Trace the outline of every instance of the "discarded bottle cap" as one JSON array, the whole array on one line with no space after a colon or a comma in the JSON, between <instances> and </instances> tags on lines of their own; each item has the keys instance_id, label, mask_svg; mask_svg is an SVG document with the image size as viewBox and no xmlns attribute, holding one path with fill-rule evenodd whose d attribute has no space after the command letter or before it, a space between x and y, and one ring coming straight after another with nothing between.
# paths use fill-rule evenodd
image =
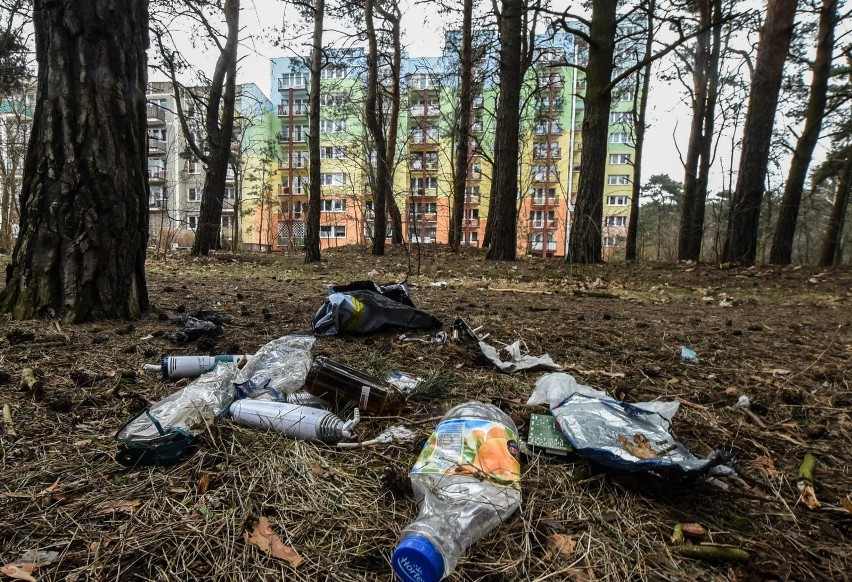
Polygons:
<instances>
[{"instance_id":1,"label":"discarded bottle cap","mask_svg":"<svg viewBox=\"0 0 852 582\"><path fill-rule=\"evenodd\" d=\"M392 555L392 567L398 579L404 582L438 582L444 576L444 563L443 558L437 549L425 536L413 535L403 538Z\"/></svg>"}]
</instances>

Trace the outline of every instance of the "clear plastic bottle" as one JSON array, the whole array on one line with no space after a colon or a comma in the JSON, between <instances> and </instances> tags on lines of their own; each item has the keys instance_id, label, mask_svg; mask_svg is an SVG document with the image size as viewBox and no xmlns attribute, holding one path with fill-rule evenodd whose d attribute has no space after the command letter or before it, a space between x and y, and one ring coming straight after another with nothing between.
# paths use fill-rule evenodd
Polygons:
<instances>
[{"instance_id":1,"label":"clear plastic bottle","mask_svg":"<svg viewBox=\"0 0 852 582\"><path fill-rule=\"evenodd\" d=\"M508 518L521 503L519 455L517 429L510 417L494 405L478 402L469 402L455 407L447 413L428 440L410 473L412 487L421 509L416 520L402 530L400 542L392 556L392 567L399 580L406 582L436 582L453 571L462 552Z\"/></svg>"}]
</instances>

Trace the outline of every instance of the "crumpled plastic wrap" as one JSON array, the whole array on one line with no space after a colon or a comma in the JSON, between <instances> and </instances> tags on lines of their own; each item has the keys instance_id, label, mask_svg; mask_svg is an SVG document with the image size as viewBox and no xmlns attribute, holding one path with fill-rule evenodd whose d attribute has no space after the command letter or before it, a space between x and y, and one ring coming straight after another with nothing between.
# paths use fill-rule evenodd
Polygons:
<instances>
[{"instance_id":1,"label":"crumpled plastic wrap","mask_svg":"<svg viewBox=\"0 0 852 582\"><path fill-rule=\"evenodd\" d=\"M227 409L234 397L233 380L237 373L237 367L232 363L219 362L215 369L202 375L183 388L159 401L138 415L119 430L115 438L127 445L141 447L155 447L160 444L172 441L176 433L189 437L208 420L216 419Z\"/></svg>"},{"instance_id":2,"label":"crumpled plastic wrap","mask_svg":"<svg viewBox=\"0 0 852 582\"><path fill-rule=\"evenodd\" d=\"M318 310L312 322L312 328L315 333L323 335L335 335L339 333L370 333L387 326L402 327L416 329L430 329L442 326L440 320L425 312L371 290L361 289L342 293L332 293Z\"/></svg>"},{"instance_id":3,"label":"crumpled plastic wrap","mask_svg":"<svg viewBox=\"0 0 852 582\"><path fill-rule=\"evenodd\" d=\"M713 468L730 460L729 453L715 450L706 460L696 457L670 434L671 421L679 406L679 402L644 402L629 404L615 399L600 391L578 383L571 375L563 373L545 374L539 379L532 395L528 401L528 405L543 404L548 405L559 426L577 454L606 467L633 472L645 472L672 479L705 474Z\"/></svg>"},{"instance_id":4,"label":"crumpled plastic wrap","mask_svg":"<svg viewBox=\"0 0 852 582\"><path fill-rule=\"evenodd\" d=\"M290 334L273 340L261 347L239 372L234 382L237 386L238 397L246 397L257 398L265 393L269 395L265 399L278 399L287 394L291 394L302 388L312 361L312 352L315 342L314 336Z\"/></svg>"},{"instance_id":5,"label":"crumpled plastic wrap","mask_svg":"<svg viewBox=\"0 0 852 582\"><path fill-rule=\"evenodd\" d=\"M560 370L563 368L554 362L548 354L544 354L540 356L532 356L528 354L522 354L521 349L522 340L519 339L498 351L495 347L483 341L479 340L479 346L484 356L504 373L513 373L517 371L529 369L554 370ZM500 358L501 353L505 354L506 360Z\"/></svg>"}]
</instances>

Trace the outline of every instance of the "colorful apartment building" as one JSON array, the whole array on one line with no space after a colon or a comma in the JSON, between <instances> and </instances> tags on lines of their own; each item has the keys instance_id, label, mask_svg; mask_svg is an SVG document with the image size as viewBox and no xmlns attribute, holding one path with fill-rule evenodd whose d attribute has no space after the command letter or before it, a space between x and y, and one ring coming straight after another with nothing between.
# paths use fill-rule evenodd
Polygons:
<instances>
[{"instance_id":1,"label":"colorful apartment building","mask_svg":"<svg viewBox=\"0 0 852 582\"><path fill-rule=\"evenodd\" d=\"M583 51L570 34L553 37L538 52L524 85L519 179L518 252L524 255L565 256L578 178L582 132L584 83L582 73L570 65L583 58ZM457 34L449 33L441 57L403 58L401 109L393 160L393 195L402 218L404 241L415 243L448 243L452 198L458 82ZM320 223L321 248L371 241L373 213L372 186L376 163L363 121L366 68L365 54L362 49L329 50L329 63L322 71L320 136L322 195ZM277 222L277 234L272 249L297 248L304 244L308 188L308 97L310 74L304 58L272 59L272 83L277 89L280 151L277 213L269 213L269 224ZM463 223L463 244L481 246L487 220L495 124L496 64L491 31L478 31L473 38L481 56L474 69L474 99ZM632 90L618 89L613 101L602 229L605 247L612 252L624 244L632 185Z\"/></svg>"}]
</instances>

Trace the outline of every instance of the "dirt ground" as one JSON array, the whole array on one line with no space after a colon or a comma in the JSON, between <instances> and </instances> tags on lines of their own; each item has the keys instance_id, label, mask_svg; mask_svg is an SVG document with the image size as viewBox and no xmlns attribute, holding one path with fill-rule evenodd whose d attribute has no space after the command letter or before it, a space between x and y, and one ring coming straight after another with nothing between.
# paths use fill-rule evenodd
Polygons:
<instances>
[{"instance_id":1,"label":"dirt ground","mask_svg":"<svg viewBox=\"0 0 852 582\"><path fill-rule=\"evenodd\" d=\"M149 261L148 282L152 308L140 321L66 325L53 321L0 321L0 407L9 407L0 428L0 567L29 559L25 552L41 551L44 563L31 574L40 581L120 580L391 580L390 557L401 530L418 512L405 474L444 410L469 399L493 402L511 414L524 438L530 413L524 404L541 372L502 375L471 346L400 341L399 335L430 340L436 332L412 331L318 338L315 351L367 371L389 366L419 374L446 372L445 391L424 402L409 403L400 417L364 418L358 436L368 440L389 426L401 424L419 433L418 442L341 450L240 426L227 419L209 428L191 455L177 466L124 468L115 461L117 429L142 408L186 385L139 372L143 365L174 354L250 353L286 333L310 332L310 320L325 298L326 286L367 278L383 284L408 278L414 304L441 319L447 332L457 315L482 328L496 345L522 338L533 355L547 353L580 381L628 401L682 399L672 432L698 457L720 448L732 452L741 481L726 481L727 490L701 483L665 485L603 471L575 457L524 456L523 506L505 523L466 552L449 580L848 580L852 571L850 528L852 521L852 273L848 271L667 265L573 267L562 262L528 258L514 263L487 262L479 250L456 256L433 247L411 257L397 249L378 259L362 247L327 251L321 264L304 265L301 255L217 255L201 260L178 254ZM670 551L672 530L677 523L699 523L709 531L706 543L733 545L750 553L748 562L708 561L678 556ZM168 341L175 317L201 307L232 316L221 336L179 346ZM260 517L304 559L297 568L244 542L244 527ZM798 500L797 473L806 452L815 455L814 488L822 507L811 510ZM19 387L23 368L31 368L38 383L33 389ZM681 345L696 351L698 363L680 361ZM734 405L743 394L751 400L749 412Z\"/></svg>"}]
</instances>

